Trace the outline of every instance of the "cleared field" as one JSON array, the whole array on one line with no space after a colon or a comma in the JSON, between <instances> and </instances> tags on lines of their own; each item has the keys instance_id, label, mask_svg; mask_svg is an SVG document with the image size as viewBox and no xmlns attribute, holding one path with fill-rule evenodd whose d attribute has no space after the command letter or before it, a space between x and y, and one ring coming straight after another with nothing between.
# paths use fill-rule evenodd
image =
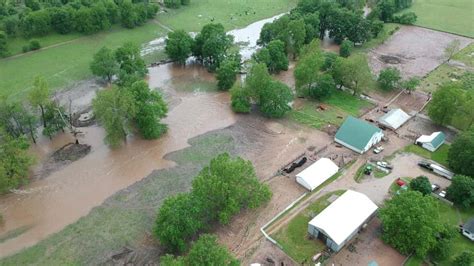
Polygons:
<instances>
[{"instance_id":1,"label":"cleared field","mask_svg":"<svg viewBox=\"0 0 474 266\"><path fill-rule=\"evenodd\" d=\"M359 98L355 97L348 93L337 90L332 96L323 102L309 101L304 100L301 104L297 104L294 109L290 112L289 117L292 120L310 127L320 129L329 124L340 126L345 118L349 115L357 117L361 114L363 110L372 106L370 103ZM319 110L317 106L321 104L325 106L326 110Z\"/></svg>"},{"instance_id":2,"label":"cleared field","mask_svg":"<svg viewBox=\"0 0 474 266\"><path fill-rule=\"evenodd\" d=\"M193 0L191 5L175 10L169 10L165 13L159 15L157 19L162 23L173 29L183 29L187 31L197 32L205 25L209 23L222 23L226 30L242 27L261 19L271 17L280 13L287 12L297 4L298 0L224 0Z\"/></svg>"},{"instance_id":3,"label":"cleared field","mask_svg":"<svg viewBox=\"0 0 474 266\"><path fill-rule=\"evenodd\" d=\"M282 246L284 251L297 262L303 263L304 261L309 262L313 256L326 248L326 246L319 240L313 239L309 239L307 231L309 221L316 215L325 209L330 203L328 200L332 195L342 195L346 190L339 190L327 194L321 197L296 216L285 226L271 236Z\"/></svg>"},{"instance_id":4,"label":"cleared field","mask_svg":"<svg viewBox=\"0 0 474 266\"><path fill-rule=\"evenodd\" d=\"M190 140L190 147L170 154L166 158L176 162L179 166L154 172L143 180L119 192L94 209L86 216L30 248L25 249L15 255L0 260L0 265L83 265L112 263L110 259L111 255L121 251L123 247L131 247L136 251L134 265L140 265L156 263L160 252L151 238L152 230L156 216L156 212L164 199L179 192L185 192L190 188L193 177L217 154L224 152L234 153L235 143L230 135L215 133L210 133ZM153 251L149 250L151 245Z\"/></svg>"},{"instance_id":5,"label":"cleared field","mask_svg":"<svg viewBox=\"0 0 474 266\"><path fill-rule=\"evenodd\" d=\"M474 1L470 0L417 0L413 2L413 7L403 12L415 12L418 18L415 24L421 26L447 32L463 35L470 37L474 37L474 18L473 14L474 6Z\"/></svg>"}]
</instances>

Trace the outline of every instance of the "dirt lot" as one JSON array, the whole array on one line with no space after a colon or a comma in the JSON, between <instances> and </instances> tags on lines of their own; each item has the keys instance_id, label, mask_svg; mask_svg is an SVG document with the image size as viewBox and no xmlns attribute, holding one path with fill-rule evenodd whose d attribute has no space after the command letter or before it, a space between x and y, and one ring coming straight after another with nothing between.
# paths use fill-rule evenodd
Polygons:
<instances>
[{"instance_id":1,"label":"dirt lot","mask_svg":"<svg viewBox=\"0 0 474 266\"><path fill-rule=\"evenodd\" d=\"M370 65L374 73L378 75L381 69L389 67L395 67L400 70L404 78L416 76L423 77L433 70L444 61L443 56L444 49L448 43L456 39L460 40L462 49L473 40L468 38L458 36L451 34L435 31L414 26L402 26L393 36L382 45L369 52L368 56Z\"/></svg>"},{"instance_id":2,"label":"dirt lot","mask_svg":"<svg viewBox=\"0 0 474 266\"><path fill-rule=\"evenodd\" d=\"M355 248L354 252L349 251L348 245L335 255L328 260L328 265L367 265L374 260L378 265L389 266L400 266L406 258L391 247L387 245L380 239L381 231L381 221L377 218L373 218L365 230L353 239L351 243Z\"/></svg>"}]
</instances>

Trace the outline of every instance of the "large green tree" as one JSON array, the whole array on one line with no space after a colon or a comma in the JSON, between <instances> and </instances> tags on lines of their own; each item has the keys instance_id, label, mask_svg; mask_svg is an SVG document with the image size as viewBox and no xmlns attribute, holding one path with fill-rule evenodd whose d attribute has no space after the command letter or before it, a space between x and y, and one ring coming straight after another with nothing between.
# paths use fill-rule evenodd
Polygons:
<instances>
[{"instance_id":1,"label":"large green tree","mask_svg":"<svg viewBox=\"0 0 474 266\"><path fill-rule=\"evenodd\" d=\"M274 40L269 42L267 46L261 49L256 53L254 55L254 59L259 63L265 63L270 73L277 73L283 70L288 70L289 63L288 58L285 51L285 45L282 41L278 40Z\"/></svg>"},{"instance_id":2,"label":"large green tree","mask_svg":"<svg viewBox=\"0 0 474 266\"><path fill-rule=\"evenodd\" d=\"M111 82L114 75L118 74L119 66L117 62L115 57L114 52L106 47L102 47L98 52L94 54L93 59L90 65L90 68L93 74L100 77L105 79L109 82Z\"/></svg>"},{"instance_id":3,"label":"large green tree","mask_svg":"<svg viewBox=\"0 0 474 266\"><path fill-rule=\"evenodd\" d=\"M287 112L291 110L290 104L293 100L293 94L290 88L285 84L279 81L274 80L266 87L265 87L260 95L260 111L266 116L272 118L279 118L284 116Z\"/></svg>"},{"instance_id":4,"label":"large green tree","mask_svg":"<svg viewBox=\"0 0 474 266\"><path fill-rule=\"evenodd\" d=\"M464 132L455 139L450 148L448 152L448 163L451 169L456 173L469 176L474 177L474 128L472 128Z\"/></svg>"},{"instance_id":5,"label":"large green tree","mask_svg":"<svg viewBox=\"0 0 474 266\"><path fill-rule=\"evenodd\" d=\"M166 41L165 51L168 56L172 59L183 65L185 64L187 59L191 54L194 41L188 33L183 30L179 30L168 33Z\"/></svg>"},{"instance_id":6,"label":"large green tree","mask_svg":"<svg viewBox=\"0 0 474 266\"><path fill-rule=\"evenodd\" d=\"M237 79L237 75L240 70L240 56L235 56L238 58L230 57L225 59L217 70L216 76L217 82L218 80L217 86L219 90L229 90L234 84Z\"/></svg>"},{"instance_id":7,"label":"large green tree","mask_svg":"<svg viewBox=\"0 0 474 266\"><path fill-rule=\"evenodd\" d=\"M453 83L444 83L438 90L433 93L432 99L428 107L428 114L433 121L434 122L441 125L446 125L451 123L452 119L456 114L459 106L461 105L462 98L462 92L458 85Z\"/></svg>"},{"instance_id":8,"label":"large green tree","mask_svg":"<svg viewBox=\"0 0 474 266\"><path fill-rule=\"evenodd\" d=\"M195 203L201 206L206 222L218 221L223 224L228 224L233 216L245 208L256 208L271 198L271 191L267 185L261 184L257 178L254 167L250 161L246 161L241 158L232 158L229 154L224 153L211 160L209 166L205 167L193 181L192 186L192 195L199 200Z\"/></svg>"},{"instance_id":9,"label":"large green tree","mask_svg":"<svg viewBox=\"0 0 474 266\"><path fill-rule=\"evenodd\" d=\"M93 111L98 120L105 129L106 133L105 139L106 143L113 147L118 147L125 139L131 127L131 122L135 116L137 109L133 95L125 89L113 88L104 90L98 92L96 97L93 101Z\"/></svg>"},{"instance_id":10,"label":"large green tree","mask_svg":"<svg viewBox=\"0 0 474 266\"><path fill-rule=\"evenodd\" d=\"M165 200L159 209L157 219L155 224L154 233L160 241L169 251L176 252L184 252L187 247L187 241L205 226L201 216L202 211L196 201L191 194L179 194L170 197Z\"/></svg>"},{"instance_id":11,"label":"large green tree","mask_svg":"<svg viewBox=\"0 0 474 266\"><path fill-rule=\"evenodd\" d=\"M43 128L43 135L48 136L51 140L54 135L60 131L64 131L64 129L66 126L66 114L64 108L61 107L58 103L54 101L50 101L45 107L45 116L46 124L47 126Z\"/></svg>"},{"instance_id":12,"label":"large green tree","mask_svg":"<svg viewBox=\"0 0 474 266\"><path fill-rule=\"evenodd\" d=\"M117 63L118 61L120 75L135 75L139 77L143 77L147 74L148 70L147 71L146 65L144 61L140 55L140 50L138 46L130 42L128 42L119 47L115 52L115 56Z\"/></svg>"},{"instance_id":13,"label":"large green tree","mask_svg":"<svg viewBox=\"0 0 474 266\"><path fill-rule=\"evenodd\" d=\"M474 178L466 176L459 175L454 176L450 186L448 187L447 192L447 198L454 202L457 205L467 209L474 205Z\"/></svg>"},{"instance_id":14,"label":"large green tree","mask_svg":"<svg viewBox=\"0 0 474 266\"><path fill-rule=\"evenodd\" d=\"M379 212L383 228L382 239L402 253L406 255L413 253L420 257L425 257L429 251L435 246L437 241L436 235L443 229L438 216L437 201L432 197L427 197L416 191L408 191L395 196L391 199L385 202L385 206Z\"/></svg>"},{"instance_id":15,"label":"large green tree","mask_svg":"<svg viewBox=\"0 0 474 266\"><path fill-rule=\"evenodd\" d=\"M249 113L251 109L251 96L250 92L246 88L239 85L233 87L230 91L231 97L231 107L234 112L239 113Z\"/></svg>"},{"instance_id":16,"label":"large green tree","mask_svg":"<svg viewBox=\"0 0 474 266\"><path fill-rule=\"evenodd\" d=\"M201 32L196 35L194 44L193 49L193 55L197 57L209 70L213 71L217 69L220 65L220 63L224 60L228 50L233 44L233 38L231 35L227 35L222 24L207 24L202 28Z\"/></svg>"},{"instance_id":17,"label":"large green tree","mask_svg":"<svg viewBox=\"0 0 474 266\"><path fill-rule=\"evenodd\" d=\"M304 48L301 54L300 59L297 64L295 68L294 74L295 78L296 88L299 93L303 95L310 95L311 97L310 91L317 90L318 85L318 81L321 75L320 72L324 63L324 57L319 48L319 41L313 41L309 46ZM310 48L310 46L314 46L315 44L317 47Z\"/></svg>"},{"instance_id":18,"label":"large green tree","mask_svg":"<svg viewBox=\"0 0 474 266\"><path fill-rule=\"evenodd\" d=\"M272 79L265 64L259 63L260 64L255 64L251 67L249 72L245 80L245 87L248 91L257 104L260 104L261 99L261 95L263 92L263 90L269 86L272 80Z\"/></svg>"},{"instance_id":19,"label":"large green tree","mask_svg":"<svg viewBox=\"0 0 474 266\"><path fill-rule=\"evenodd\" d=\"M431 192L431 184L429 180L426 176L418 176L410 182L410 188L415 191L417 191L423 194L424 195L429 195Z\"/></svg>"},{"instance_id":20,"label":"large green tree","mask_svg":"<svg viewBox=\"0 0 474 266\"><path fill-rule=\"evenodd\" d=\"M50 92L49 87L45 79L39 76L35 78L33 86L28 95L28 99L30 103L33 107L38 108L40 109L43 126L45 129L47 126L47 121L45 115L45 111L46 105L48 105L51 101L50 96Z\"/></svg>"},{"instance_id":21,"label":"large green tree","mask_svg":"<svg viewBox=\"0 0 474 266\"><path fill-rule=\"evenodd\" d=\"M0 127L3 127L6 133L7 133L14 138L18 138L24 135L30 136L33 142L36 143L36 126L37 118L32 112L30 107L25 105L18 102L10 102L5 99L0 99Z\"/></svg>"},{"instance_id":22,"label":"large green tree","mask_svg":"<svg viewBox=\"0 0 474 266\"><path fill-rule=\"evenodd\" d=\"M332 74L334 79L337 83L346 87L352 90L354 95L358 94L372 82L372 76L368 64L366 57L362 54L356 54L346 59L344 58L338 58L335 63L333 69Z\"/></svg>"},{"instance_id":23,"label":"large green tree","mask_svg":"<svg viewBox=\"0 0 474 266\"><path fill-rule=\"evenodd\" d=\"M217 237L213 235L208 234L204 234L195 242L190 250L186 259L188 265L205 265L236 266L240 265L239 261L234 258L229 251L225 247L220 245L217 241Z\"/></svg>"},{"instance_id":24,"label":"large green tree","mask_svg":"<svg viewBox=\"0 0 474 266\"><path fill-rule=\"evenodd\" d=\"M381 89L388 91L390 91L396 89L399 85L400 79L401 81L401 76L400 71L396 68L392 67L388 67L390 68L383 69L380 73L377 80L379 85Z\"/></svg>"}]
</instances>

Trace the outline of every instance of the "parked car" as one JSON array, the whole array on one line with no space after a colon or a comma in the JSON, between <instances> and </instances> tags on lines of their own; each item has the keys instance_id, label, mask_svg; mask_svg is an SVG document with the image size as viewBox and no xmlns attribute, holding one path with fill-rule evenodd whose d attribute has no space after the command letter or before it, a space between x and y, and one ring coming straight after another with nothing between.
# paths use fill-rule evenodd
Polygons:
<instances>
[{"instance_id":1,"label":"parked car","mask_svg":"<svg viewBox=\"0 0 474 266\"><path fill-rule=\"evenodd\" d=\"M419 166L423 168L427 169L431 171L433 170L430 163L425 161L422 161L418 163Z\"/></svg>"},{"instance_id":2,"label":"parked car","mask_svg":"<svg viewBox=\"0 0 474 266\"><path fill-rule=\"evenodd\" d=\"M393 169L393 166L390 165L386 162L382 161L378 161L376 164L381 167L388 169Z\"/></svg>"},{"instance_id":3,"label":"parked car","mask_svg":"<svg viewBox=\"0 0 474 266\"><path fill-rule=\"evenodd\" d=\"M432 193L433 192L434 192L438 190L439 190L440 186L436 184L431 184Z\"/></svg>"},{"instance_id":4,"label":"parked car","mask_svg":"<svg viewBox=\"0 0 474 266\"><path fill-rule=\"evenodd\" d=\"M381 146L377 146L379 147L374 148L373 152L376 154L382 153L381 152L385 149Z\"/></svg>"},{"instance_id":5,"label":"parked car","mask_svg":"<svg viewBox=\"0 0 474 266\"><path fill-rule=\"evenodd\" d=\"M441 191L438 195L443 198L447 197L446 196L446 191L442 190L444 191Z\"/></svg>"}]
</instances>

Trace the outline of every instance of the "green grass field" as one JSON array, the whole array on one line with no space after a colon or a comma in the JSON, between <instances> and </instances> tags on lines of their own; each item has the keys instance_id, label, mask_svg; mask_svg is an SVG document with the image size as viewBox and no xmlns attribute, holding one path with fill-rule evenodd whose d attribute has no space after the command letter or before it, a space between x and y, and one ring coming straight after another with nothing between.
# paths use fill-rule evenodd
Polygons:
<instances>
[{"instance_id":1,"label":"green grass field","mask_svg":"<svg viewBox=\"0 0 474 266\"><path fill-rule=\"evenodd\" d=\"M434 152L431 152L417 145L412 144L410 145L405 147L404 150L406 152L413 153L418 155L424 158L432 160L442 165L447 167L448 165L447 159L448 157L448 153L450 146L451 145L445 144L444 144Z\"/></svg>"},{"instance_id":2,"label":"green grass field","mask_svg":"<svg viewBox=\"0 0 474 266\"><path fill-rule=\"evenodd\" d=\"M312 256L313 256L327 247L321 241L314 239L309 239L307 230L309 221L315 216L326 208L331 203L327 200L333 195L342 195L346 190L339 190L327 194L321 197L292 219L289 223L274 234L272 236L283 248L286 254L293 258L296 262L311 261Z\"/></svg>"},{"instance_id":3,"label":"green grass field","mask_svg":"<svg viewBox=\"0 0 474 266\"><path fill-rule=\"evenodd\" d=\"M412 7L402 12L415 12L418 18L415 24L421 26L437 30L463 35L470 37L474 37L474 1L470 0L415 0Z\"/></svg>"},{"instance_id":4,"label":"green grass field","mask_svg":"<svg viewBox=\"0 0 474 266\"><path fill-rule=\"evenodd\" d=\"M299 106L290 112L289 117L293 121L315 128L320 129L328 124L337 125L337 126L341 125L345 118L349 115L357 117L361 114L362 110L372 106L369 102L353 96L349 93L337 90L330 98L326 99L323 103L328 108L323 111L317 108L320 103L321 102L305 100L301 106Z\"/></svg>"},{"instance_id":5,"label":"green grass field","mask_svg":"<svg viewBox=\"0 0 474 266\"><path fill-rule=\"evenodd\" d=\"M130 247L134 249L140 249L143 245L143 240L148 239L152 232L157 211L164 199L171 195L189 190L194 176L218 154L224 152L235 154L235 143L232 136L227 133L210 133L190 140L190 147L167 155L166 159L177 162L178 166L172 168L156 171L141 181L119 192L91 211L88 215L69 225L61 231L48 237L32 247L25 249L14 255L0 260L0 265L80 265L103 264L108 260L113 252L118 252L124 247Z\"/></svg>"}]
</instances>

